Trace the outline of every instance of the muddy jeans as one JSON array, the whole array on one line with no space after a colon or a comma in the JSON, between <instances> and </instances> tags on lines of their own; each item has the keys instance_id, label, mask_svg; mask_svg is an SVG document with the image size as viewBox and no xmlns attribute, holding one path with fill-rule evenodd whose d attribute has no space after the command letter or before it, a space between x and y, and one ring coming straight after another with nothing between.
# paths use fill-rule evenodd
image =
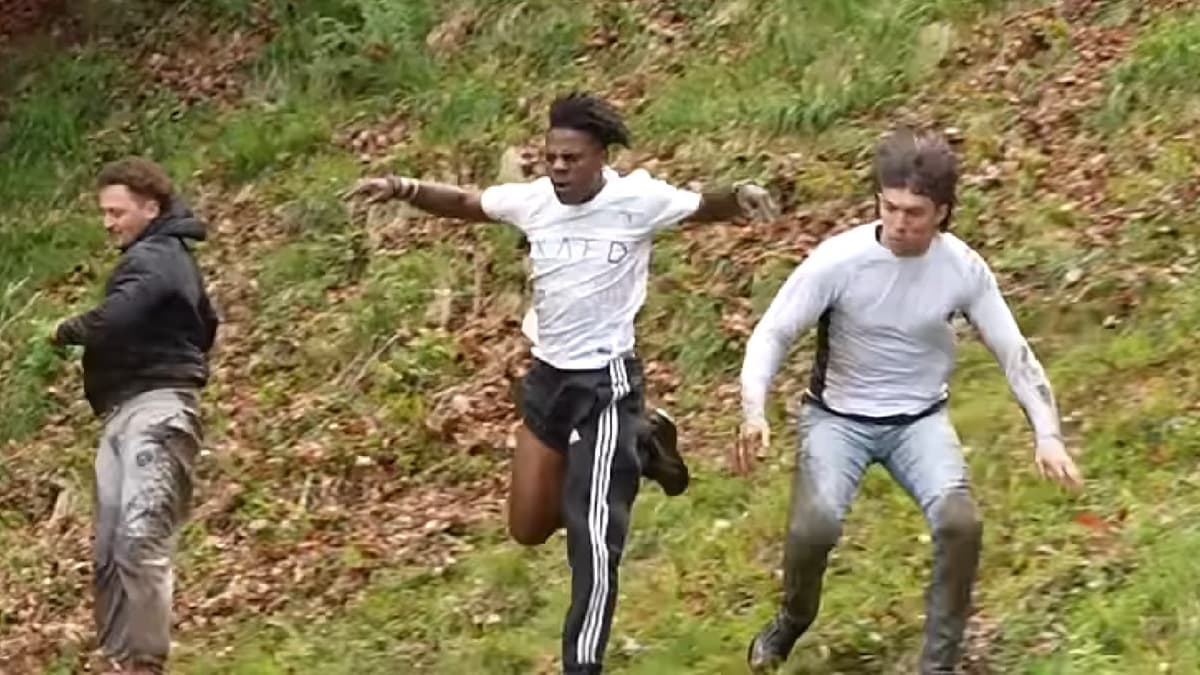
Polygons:
<instances>
[{"instance_id":1,"label":"muddy jeans","mask_svg":"<svg viewBox=\"0 0 1200 675\"><path fill-rule=\"evenodd\" d=\"M829 552L840 537L842 522L867 468L874 463L881 463L921 508L933 534L933 571L925 595L926 621L920 673L953 673L961 653L961 642L970 608L970 598L979 559L982 528L968 485L967 470L958 438L944 409L907 424L888 425L856 421L838 416L807 403L802 408L800 429L802 442L791 505L785 554L785 592L783 614L803 633L817 616L823 576Z\"/></svg>"},{"instance_id":2,"label":"muddy jeans","mask_svg":"<svg viewBox=\"0 0 1200 675\"><path fill-rule=\"evenodd\" d=\"M162 389L143 393L121 404L106 420L95 463L95 620L101 649L107 657L126 663L158 670L163 668L169 652L173 579L172 561L179 531L190 513L193 465L202 439L197 396L195 391Z\"/></svg>"}]
</instances>

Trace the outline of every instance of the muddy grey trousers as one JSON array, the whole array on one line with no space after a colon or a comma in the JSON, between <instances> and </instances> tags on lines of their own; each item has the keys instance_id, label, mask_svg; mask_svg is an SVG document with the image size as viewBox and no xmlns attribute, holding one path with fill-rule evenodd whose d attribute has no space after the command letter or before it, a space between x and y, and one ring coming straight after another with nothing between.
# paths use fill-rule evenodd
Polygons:
<instances>
[{"instance_id":1,"label":"muddy grey trousers","mask_svg":"<svg viewBox=\"0 0 1200 675\"><path fill-rule=\"evenodd\" d=\"M982 527L968 487L967 469L957 436L944 409L910 423L892 425L861 422L835 415L808 403L801 409L801 448L795 482L786 543L783 614L798 635L808 628L817 616L823 576L829 552L840 537L842 522L865 472L871 464L881 463L921 508L932 531L933 571L926 593L926 622L920 669L922 675L954 672L961 655L961 643L970 608L971 594L980 555Z\"/></svg>"},{"instance_id":2,"label":"muddy grey trousers","mask_svg":"<svg viewBox=\"0 0 1200 675\"><path fill-rule=\"evenodd\" d=\"M173 579L173 558L179 532L190 512L194 462L203 439L196 391L165 389L143 393L121 404L107 418L95 461L95 532L94 565L95 617L99 644L105 656L131 666L162 670L169 654Z\"/></svg>"}]
</instances>

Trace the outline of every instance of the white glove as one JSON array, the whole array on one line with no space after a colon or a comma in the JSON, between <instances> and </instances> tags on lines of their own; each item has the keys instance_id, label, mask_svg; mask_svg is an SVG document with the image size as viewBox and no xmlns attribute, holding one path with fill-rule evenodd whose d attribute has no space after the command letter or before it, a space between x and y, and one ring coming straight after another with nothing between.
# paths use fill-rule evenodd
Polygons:
<instances>
[{"instance_id":1,"label":"white glove","mask_svg":"<svg viewBox=\"0 0 1200 675\"><path fill-rule=\"evenodd\" d=\"M763 221L770 221L779 217L781 211L768 190L756 184L746 181L735 184L734 193L736 201L743 214L753 219Z\"/></svg>"}]
</instances>

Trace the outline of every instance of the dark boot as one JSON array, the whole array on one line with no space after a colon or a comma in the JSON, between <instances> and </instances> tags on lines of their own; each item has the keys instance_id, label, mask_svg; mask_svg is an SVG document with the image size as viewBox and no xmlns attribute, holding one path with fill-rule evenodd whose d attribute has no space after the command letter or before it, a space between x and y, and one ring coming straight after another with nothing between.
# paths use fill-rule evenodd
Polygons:
<instances>
[{"instance_id":1,"label":"dark boot","mask_svg":"<svg viewBox=\"0 0 1200 675\"><path fill-rule=\"evenodd\" d=\"M798 474L798 482L790 510L784 556L784 592L783 605L777 615L753 640L748 650L747 661L753 673L768 673L786 661L795 643L815 620L818 613L823 582L829 553L840 537L841 531L840 515L824 507L813 499L815 492L808 486L805 474Z\"/></svg>"},{"instance_id":2,"label":"dark boot","mask_svg":"<svg viewBox=\"0 0 1200 675\"><path fill-rule=\"evenodd\" d=\"M954 674L961 657L963 636L970 611L971 594L980 556L982 528L974 501L966 493L951 493L937 507L932 524L934 556L932 575L926 594L926 625L920 669L921 675Z\"/></svg>"},{"instance_id":3,"label":"dark boot","mask_svg":"<svg viewBox=\"0 0 1200 675\"><path fill-rule=\"evenodd\" d=\"M780 611L771 622L766 625L750 643L747 654L747 662L752 673L759 674L771 673L785 663L795 643L803 633L804 627L789 618L784 611Z\"/></svg>"}]
</instances>

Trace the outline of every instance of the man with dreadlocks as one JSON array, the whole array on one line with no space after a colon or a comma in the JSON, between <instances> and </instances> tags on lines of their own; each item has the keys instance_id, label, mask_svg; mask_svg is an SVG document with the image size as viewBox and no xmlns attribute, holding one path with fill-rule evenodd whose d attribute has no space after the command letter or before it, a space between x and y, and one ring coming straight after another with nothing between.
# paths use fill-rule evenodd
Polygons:
<instances>
[{"instance_id":1,"label":"man with dreadlocks","mask_svg":"<svg viewBox=\"0 0 1200 675\"><path fill-rule=\"evenodd\" d=\"M501 184L478 192L396 176L363 180L348 193L373 199L402 199L429 213L469 221L501 221L517 226L528 238L536 329L532 365L524 380L521 406L523 422L513 462L508 516L510 533L520 544L540 545L562 524L566 529L568 558L572 571L572 599L562 633L563 673L600 673L617 595L619 567L641 474L659 482L668 493L678 493L686 484L686 468L672 443L637 442L644 424L642 366L634 351L634 319L644 301L652 238L656 232L685 221L723 221L742 215L770 219L777 208L766 189L743 181L726 190L701 193L676 188L640 170L621 176L607 164L611 145L629 145L629 132L616 110L600 98L574 94L554 100L550 110L544 153L549 175L531 182ZM674 428L662 417L663 433L656 436L673 440Z\"/></svg>"},{"instance_id":2,"label":"man with dreadlocks","mask_svg":"<svg viewBox=\"0 0 1200 675\"><path fill-rule=\"evenodd\" d=\"M817 325L816 357L800 414L800 445L784 554L784 593L778 613L749 644L748 659L753 672L768 672L786 660L795 643L816 619L828 555L840 537L842 520L869 465L882 464L921 508L932 532L934 565L926 596L926 627L920 674L955 673L980 551L982 530L959 441L946 410L949 377L953 369L955 336L951 321L961 314L973 325L1004 370L1012 391L1034 429L1034 460L1041 475L1075 488L1081 483L1079 472L1062 441L1056 404L1046 375L1015 321L984 258L947 230L957 184L957 161L944 139L937 135L900 129L883 139L874 158L879 217L822 242L794 272L776 295L748 342L741 375L744 422L733 459L735 469L749 472L756 454L769 440L764 405L769 385L796 336Z\"/></svg>"}]
</instances>

